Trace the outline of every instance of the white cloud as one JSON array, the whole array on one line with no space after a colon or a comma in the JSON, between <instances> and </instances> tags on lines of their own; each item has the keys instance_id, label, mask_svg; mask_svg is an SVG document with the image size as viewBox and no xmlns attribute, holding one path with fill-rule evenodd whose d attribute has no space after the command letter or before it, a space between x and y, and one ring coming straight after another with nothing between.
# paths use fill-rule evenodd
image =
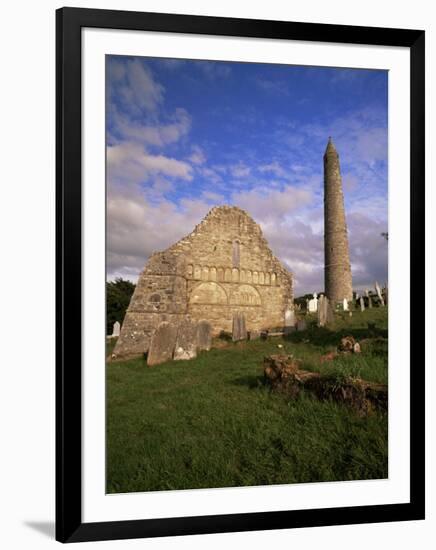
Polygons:
<instances>
[{"instance_id":1,"label":"white cloud","mask_svg":"<svg viewBox=\"0 0 436 550\"><path fill-rule=\"evenodd\" d=\"M259 172L264 173L272 173L278 177L285 177L287 174L285 170L282 167L277 161L275 161L268 164L265 164L258 167Z\"/></svg>"},{"instance_id":2,"label":"white cloud","mask_svg":"<svg viewBox=\"0 0 436 550\"><path fill-rule=\"evenodd\" d=\"M138 59L126 61L122 64L116 60L109 63L109 76L112 86L117 92L118 97L127 111L137 111L155 112L163 101L165 90L163 86L155 80L150 69Z\"/></svg>"},{"instance_id":3,"label":"white cloud","mask_svg":"<svg viewBox=\"0 0 436 550\"><path fill-rule=\"evenodd\" d=\"M199 146L193 144L192 148L192 152L190 156L189 155L189 159L193 164L200 165L204 164L206 161L206 156L204 152Z\"/></svg>"},{"instance_id":4,"label":"white cloud","mask_svg":"<svg viewBox=\"0 0 436 550\"><path fill-rule=\"evenodd\" d=\"M122 139L130 141L134 140L144 144L161 147L179 141L185 135L189 133L191 126L191 118L185 109L177 108L171 122L150 124L140 123L120 114L115 110L111 113L111 117L114 127L113 133Z\"/></svg>"},{"instance_id":5,"label":"white cloud","mask_svg":"<svg viewBox=\"0 0 436 550\"><path fill-rule=\"evenodd\" d=\"M132 184L136 184L147 180L150 176L159 174L188 180L192 180L192 171L191 167L188 163L161 155L154 155L147 153L138 143L129 143L125 142L123 143L107 147L107 161L108 179L109 183L123 182Z\"/></svg>"},{"instance_id":6,"label":"white cloud","mask_svg":"<svg viewBox=\"0 0 436 550\"><path fill-rule=\"evenodd\" d=\"M249 176L251 172L251 168L242 162L238 162L240 163L232 165L228 168L230 168L230 172L234 178L244 178Z\"/></svg>"}]
</instances>

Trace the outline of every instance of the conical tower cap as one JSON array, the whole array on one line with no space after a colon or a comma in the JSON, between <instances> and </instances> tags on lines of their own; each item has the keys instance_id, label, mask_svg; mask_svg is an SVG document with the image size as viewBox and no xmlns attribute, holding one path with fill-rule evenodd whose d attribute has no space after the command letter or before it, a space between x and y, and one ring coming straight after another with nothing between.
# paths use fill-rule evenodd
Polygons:
<instances>
[{"instance_id":1,"label":"conical tower cap","mask_svg":"<svg viewBox=\"0 0 436 550\"><path fill-rule=\"evenodd\" d=\"M337 154L337 152L332 140L332 138L330 135L329 137L326 149L324 155L333 154L331 153Z\"/></svg>"}]
</instances>

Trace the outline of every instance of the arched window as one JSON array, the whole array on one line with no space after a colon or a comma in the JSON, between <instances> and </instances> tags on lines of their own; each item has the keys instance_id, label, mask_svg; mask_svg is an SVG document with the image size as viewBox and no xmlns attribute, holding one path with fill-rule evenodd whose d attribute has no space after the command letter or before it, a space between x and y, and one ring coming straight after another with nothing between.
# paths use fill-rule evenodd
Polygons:
<instances>
[{"instance_id":1,"label":"arched window","mask_svg":"<svg viewBox=\"0 0 436 550\"><path fill-rule=\"evenodd\" d=\"M240 266L240 244L237 240L233 241L232 250L232 267L236 267L236 268Z\"/></svg>"}]
</instances>

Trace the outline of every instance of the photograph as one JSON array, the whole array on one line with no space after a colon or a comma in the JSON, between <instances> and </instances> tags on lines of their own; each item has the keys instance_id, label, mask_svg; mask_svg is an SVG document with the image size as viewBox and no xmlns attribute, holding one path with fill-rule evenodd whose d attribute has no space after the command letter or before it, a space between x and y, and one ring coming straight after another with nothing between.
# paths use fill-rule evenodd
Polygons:
<instances>
[{"instance_id":1,"label":"photograph","mask_svg":"<svg viewBox=\"0 0 436 550\"><path fill-rule=\"evenodd\" d=\"M388 70L148 57L107 54L105 58L106 174L106 486L107 494L388 479L388 243Z\"/></svg>"}]
</instances>

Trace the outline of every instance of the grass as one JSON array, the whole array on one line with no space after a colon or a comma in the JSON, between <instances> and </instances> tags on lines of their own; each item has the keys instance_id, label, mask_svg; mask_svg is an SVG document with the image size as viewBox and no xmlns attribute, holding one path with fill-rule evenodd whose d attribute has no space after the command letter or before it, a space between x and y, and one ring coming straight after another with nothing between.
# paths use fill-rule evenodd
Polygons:
<instances>
[{"instance_id":1,"label":"grass","mask_svg":"<svg viewBox=\"0 0 436 550\"><path fill-rule=\"evenodd\" d=\"M378 413L362 419L343 406L332 402L319 402L306 395L293 402L270 391L263 383L263 356L275 353L288 353L303 361L302 368L361 376L370 381L387 383L387 310L375 308L364 312L354 312L352 318L337 316L333 330L315 328L308 317L308 329L288 336L235 344L200 354L195 360L172 362L148 369L143 358L107 364L107 489L109 493L220 487L387 478L387 415ZM335 349L341 337L352 334L357 340L375 338L363 346L362 354L346 356L331 362L319 363L320 356ZM377 324L375 329L368 330L368 322Z\"/></svg>"}]
</instances>

